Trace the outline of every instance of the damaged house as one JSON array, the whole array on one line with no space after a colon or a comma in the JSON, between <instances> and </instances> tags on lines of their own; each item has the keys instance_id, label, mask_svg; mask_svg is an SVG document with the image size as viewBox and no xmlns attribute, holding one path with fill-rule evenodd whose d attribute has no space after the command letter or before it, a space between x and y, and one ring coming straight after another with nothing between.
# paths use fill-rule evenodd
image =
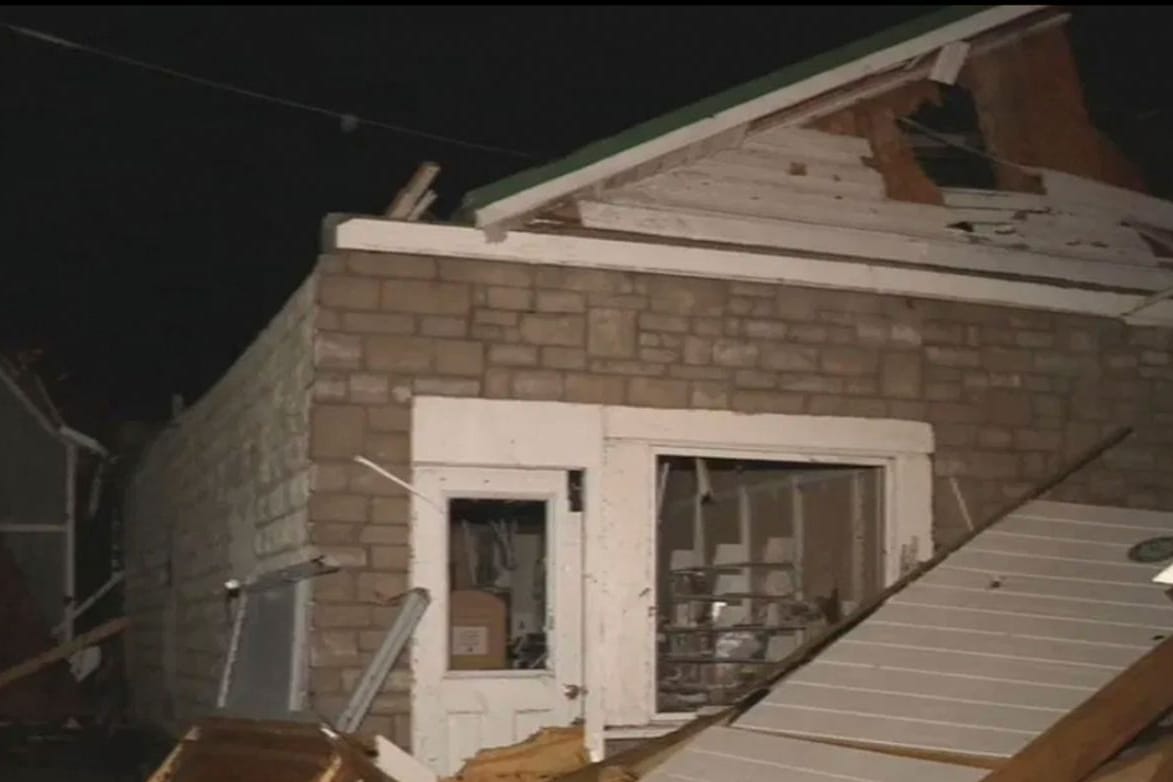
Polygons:
<instances>
[{"instance_id":1,"label":"damaged house","mask_svg":"<svg viewBox=\"0 0 1173 782\"><path fill-rule=\"evenodd\" d=\"M1111 577L1132 545L1170 531L1173 506L1173 302L1173 205L1146 194L1140 175L1091 124L1060 11L1046 6L954 7L762 78L467 195L461 220L447 225L378 217L334 217L327 221L328 248L310 277L217 386L175 420L144 455L130 491L127 522L129 656L137 714L177 728L213 709L231 630L222 584L327 554L341 570L304 582L278 651L289 664L289 705L336 717L396 615L395 600L411 587L427 588L432 601L362 726L390 738L440 774L450 774L479 749L515 743L539 728L581 721L592 756L669 731L731 700L777 661L1050 474L1066 459L1125 423L1137 434L1051 491L1046 506L918 593L918 603L853 651L876 664L903 655L906 681L931 672L1001 681L988 697L1013 697L1015 688L990 660L1015 650L965 657L966 632L1023 633L1037 626L1090 647L1112 643L1079 623L1136 624ZM832 687L869 684L843 660L819 670L824 688L779 708L787 735L810 735L837 718ZM1007 757L1028 728L991 738L990 710L970 709L971 753ZM1135 654L1173 624L1173 603L1142 607ZM992 616L983 630L933 631L943 614ZM932 715L872 726L904 741ZM989 582L1024 576L993 605ZM1062 578L1079 578L1080 592L1047 591ZM391 472L396 482L355 461L359 456Z\"/></svg>"},{"instance_id":2,"label":"damaged house","mask_svg":"<svg viewBox=\"0 0 1173 782\"><path fill-rule=\"evenodd\" d=\"M94 545L108 540L108 532L94 523L108 453L99 443L66 425L40 380L27 368L0 357L0 605L0 621L6 629L0 648L0 672L88 629L95 612L85 613L111 591L117 580L102 588L111 575L110 548ZM67 666L63 661L0 689L0 725L10 722L50 722L83 715L89 708Z\"/></svg>"}]
</instances>

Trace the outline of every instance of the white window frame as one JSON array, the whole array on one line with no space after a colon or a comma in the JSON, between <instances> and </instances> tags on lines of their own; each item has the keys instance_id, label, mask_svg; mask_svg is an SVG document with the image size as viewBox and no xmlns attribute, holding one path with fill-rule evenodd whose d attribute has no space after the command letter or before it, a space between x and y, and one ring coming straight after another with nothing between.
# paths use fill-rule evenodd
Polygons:
<instances>
[{"instance_id":1,"label":"white window frame","mask_svg":"<svg viewBox=\"0 0 1173 782\"><path fill-rule=\"evenodd\" d=\"M686 716L655 714L655 456L662 453L869 465L883 467L885 484L884 579L887 585L900 575L903 553L911 550L920 561L932 556L932 501L931 456L934 446L931 425L918 421L622 407L553 402L417 396L413 404L412 435L413 465L585 469L584 502L584 716L588 750L599 758L607 725L622 731Z\"/></svg>"}]
</instances>

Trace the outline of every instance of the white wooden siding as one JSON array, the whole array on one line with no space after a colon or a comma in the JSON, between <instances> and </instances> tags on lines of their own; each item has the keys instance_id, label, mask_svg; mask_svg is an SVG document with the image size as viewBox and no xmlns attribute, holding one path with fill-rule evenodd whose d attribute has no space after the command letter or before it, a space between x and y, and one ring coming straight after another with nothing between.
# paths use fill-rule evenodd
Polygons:
<instances>
[{"instance_id":1,"label":"white wooden siding","mask_svg":"<svg viewBox=\"0 0 1173 782\"><path fill-rule=\"evenodd\" d=\"M741 729L997 757L1010 756L1152 648L1173 629L1173 604L1151 580L1159 566L1131 563L1126 552L1135 543L1160 534L1173 534L1173 514L1036 501L982 534L901 592L784 682L734 724Z\"/></svg>"},{"instance_id":2,"label":"white wooden siding","mask_svg":"<svg viewBox=\"0 0 1173 782\"><path fill-rule=\"evenodd\" d=\"M744 782L976 782L987 774L986 770L897 757L724 727L715 727L706 731L644 778L648 782L697 782L713 780Z\"/></svg>"},{"instance_id":3,"label":"white wooden siding","mask_svg":"<svg viewBox=\"0 0 1173 782\"><path fill-rule=\"evenodd\" d=\"M1014 257L1003 262L979 257L971 264L974 271L1068 279L1110 286L1112 270L1149 271L1136 277L1146 288L1165 274L1150 246L1127 221L1139 212L1158 212L1157 207L1129 211L1115 208L1105 198L1071 197L1072 185L1054 195L1012 194L972 189L944 189L944 206L907 203L887 199L882 176L864 161L872 153L866 139L791 127L776 127L748 133L735 145L616 186L584 194L581 220L589 228L778 247L815 252L819 248L793 235L801 226L846 229L891 244L901 237L906 241L901 252L873 257L938 266L948 252L918 253L907 240L929 241L962 250L978 248L999 249ZM713 222L714 218L747 220L752 231ZM1173 215L1173 205L1150 198L1144 204L1156 204ZM1073 179L1051 178L1057 188Z\"/></svg>"}]
</instances>

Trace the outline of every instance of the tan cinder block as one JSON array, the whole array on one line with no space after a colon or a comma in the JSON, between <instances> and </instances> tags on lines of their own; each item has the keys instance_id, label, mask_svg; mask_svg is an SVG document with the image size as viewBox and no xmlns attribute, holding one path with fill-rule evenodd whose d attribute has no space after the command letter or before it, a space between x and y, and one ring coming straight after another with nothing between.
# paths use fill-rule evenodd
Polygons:
<instances>
[{"instance_id":1,"label":"tan cinder block","mask_svg":"<svg viewBox=\"0 0 1173 782\"><path fill-rule=\"evenodd\" d=\"M337 333L319 333L314 341L315 359L315 366L324 369L353 369L359 367L362 361L362 342L360 338L354 335Z\"/></svg>"},{"instance_id":2,"label":"tan cinder block","mask_svg":"<svg viewBox=\"0 0 1173 782\"><path fill-rule=\"evenodd\" d=\"M563 313L572 314L585 312L585 298L581 293L564 291L538 290L536 298L536 308L538 312L549 313Z\"/></svg>"},{"instance_id":3,"label":"tan cinder block","mask_svg":"<svg viewBox=\"0 0 1173 782\"><path fill-rule=\"evenodd\" d=\"M437 264L435 259L429 257L358 251L352 251L345 254L347 266L351 272L361 275L409 278L429 279L437 276Z\"/></svg>"},{"instance_id":4,"label":"tan cinder block","mask_svg":"<svg viewBox=\"0 0 1173 782\"><path fill-rule=\"evenodd\" d=\"M629 358L635 356L637 345L636 311L605 309L592 309L588 314L588 329L587 350L590 355L608 358Z\"/></svg>"},{"instance_id":5,"label":"tan cinder block","mask_svg":"<svg viewBox=\"0 0 1173 782\"><path fill-rule=\"evenodd\" d=\"M386 603L398 597L407 590L407 579L405 574L397 573L360 572L357 576L356 586L358 602L375 603Z\"/></svg>"},{"instance_id":6,"label":"tan cinder block","mask_svg":"<svg viewBox=\"0 0 1173 782\"><path fill-rule=\"evenodd\" d=\"M630 404L637 406L676 408L687 408L689 403L689 385L687 381L646 378L638 377L630 379L628 387L628 400Z\"/></svg>"},{"instance_id":7,"label":"tan cinder block","mask_svg":"<svg viewBox=\"0 0 1173 782\"><path fill-rule=\"evenodd\" d=\"M521 399L559 399L563 392L563 375L557 372L541 370L520 370L514 373L512 384L513 395Z\"/></svg>"},{"instance_id":8,"label":"tan cinder block","mask_svg":"<svg viewBox=\"0 0 1173 782\"><path fill-rule=\"evenodd\" d=\"M345 275L330 274L321 276L319 283L319 300L324 306L347 310L372 310L378 308L380 297L379 281L375 279Z\"/></svg>"},{"instance_id":9,"label":"tan cinder block","mask_svg":"<svg viewBox=\"0 0 1173 782\"><path fill-rule=\"evenodd\" d=\"M445 280L499 286L528 287L533 283L533 268L523 264L503 263L490 261L455 259L441 259L439 263L440 277Z\"/></svg>"},{"instance_id":10,"label":"tan cinder block","mask_svg":"<svg viewBox=\"0 0 1173 782\"><path fill-rule=\"evenodd\" d=\"M542 347L541 352L541 363L545 368L560 370L581 370L585 368L587 362L586 351L580 348L556 347Z\"/></svg>"},{"instance_id":11,"label":"tan cinder block","mask_svg":"<svg viewBox=\"0 0 1173 782\"><path fill-rule=\"evenodd\" d=\"M626 400L626 378L618 376L595 375L580 373L568 373L565 377L565 400L569 402L604 404L623 404Z\"/></svg>"},{"instance_id":12,"label":"tan cinder block","mask_svg":"<svg viewBox=\"0 0 1173 782\"><path fill-rule=\"evenodd\" d=\"M470 287L464 284L441 282L410 280L387 280L382 283L381 308L387 311L402 313L413 313L433 315L465 315L470 311L472 300Z\"/></svg>"},{"instance_id":13,"label":"tan cinder block","mask_svg":"<svg viewBox=\"0 0 1173 782\"><path fill-rule=\"evenodd\" d=\"M365 411L360 406L318 405L311 411L310 456L316 459L348 459L360 453L363 446L365 430Z\"/></svg>"},{"instance_id":14,"label":"tan cinder block","mask_svg":"<svg viewBox=\"0 0 1173 782\"><path fill-rule=\"evenodd\" d=\"M370 336L365 339L366 365L371 370L390 372L429 372L433 366L436 341L420 337L396 336Z\"/></svg>"},{"instance_id":15,"label":"tan cinder block","mask_svg":"<svg viewBox=\"0 0 1173 782\"><path fill-rule=\"evenodd\" d=\"M904 399L913 399L922 397L922 362L918 352L908 352L890 353L884 356L881 381L884 395Z\"/></svg>"},{"instance_id":16,"label":"tan cinder block","mask_svg":"<svg viewBox=\"0 0 1173 782\"><path fill-rule=\"evenodd\" d=\"M490 308L502 310L509 310L528 311L534 309L534 296L533 291L526 288L508 287L489 287L486 293L486 302Z\"/></svg>"},{"instance_id":17,"label":"tan cinder block","mask_svg":"<svg viewBox=\"0 0 1173 782\"><path fill-rule=\"evenodd\" d=\"M538 362L538 348L526 345L514 345L501 344L490 346L488 350L488 363L510 366L535 366Z\"/></svg>"},{"instance_id":18,"label":"tan cinder block","mask_svg":"<svg viewBox=\"0 0 1173 782\"><path fill-rule=\"evenodd\" d=\"M485 363L484 345L480 342L449 340L437 340L435 344L436 358L436 371L441 374L478 376L483 372Z\"/></svg>"},{"instance_id":19,"label":"tan cinder block","mask_svg":"<svg viewBox=\"0 0 1173 782\"><path fill-rule=\"evenodd\" d=\"M364 522L368 520L370 511L370 498L359 495L318 492L314 492L309 499L309 510L311 522Z\"/></svg>"},{"instance_id":20,"label":"tan cinder block","mask_svg":"<svg viewBox=\"0 0 1173 782\"><path fill-rule=\"evenodd\" d=\"M547 315L527 314L522 317L520 326L522 339L527 343L541 345L582 346L585 342L585 320L582 316L572 315Z\"/></svg>"}]
</instances>

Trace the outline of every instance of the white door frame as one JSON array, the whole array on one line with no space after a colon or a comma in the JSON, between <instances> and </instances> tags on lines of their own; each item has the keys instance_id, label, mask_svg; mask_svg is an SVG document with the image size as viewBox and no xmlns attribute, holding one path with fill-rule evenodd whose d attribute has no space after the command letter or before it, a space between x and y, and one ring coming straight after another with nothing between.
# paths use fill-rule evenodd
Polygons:
<instances>
[{"instance_id":1,"label":"white door frame","mask_svg":"<svg viewBox=\"0 0 1173 782\"><path fill-rule=\"evenodd\" d=\"M672 410L529 401L417 396L413 402L412 435L413 465L555 468L584 470L584 716L587 746L595 758L601 757L606 726L647 726L655 723L654 524L655 454L662 452L750 456L763 459L874 464L885 467L885 581L890 584L899 574L902 548L912 547L920 561L932 555L931 473L932 429L926 422L770 414L752 415L710 410ZM413 744L427 727L413 718ZM413 553L412 584L418 578ZM633 524L632 519L646 519L647 524Z\"/></svg>"},{"instance_id":2,"label":"white door frame","mask_svg":"<svg viewBox=\"0 0 1173 782\"><path fill-rule=\"evenodd\" d=\"M517 743L545 725L568 725L582 714L582 697L567 694L569 687L582 688L582 516L568 507L568 473L561 469L443 465L418 467L413 478L416 490L439 507L418 507L412 527L413 585L428 589L433 599L415 631L412 662L414 676L412 724L424 728L412 738L414 755L440 775L454 775L465 760L480 749ZM449 561L450 533L446 499L455 497L493 499L531 499L546 503L546 576L548 588L543 625L547 634L548 666L533 670L449 670Z\"/></svg>"}]
</instances>

